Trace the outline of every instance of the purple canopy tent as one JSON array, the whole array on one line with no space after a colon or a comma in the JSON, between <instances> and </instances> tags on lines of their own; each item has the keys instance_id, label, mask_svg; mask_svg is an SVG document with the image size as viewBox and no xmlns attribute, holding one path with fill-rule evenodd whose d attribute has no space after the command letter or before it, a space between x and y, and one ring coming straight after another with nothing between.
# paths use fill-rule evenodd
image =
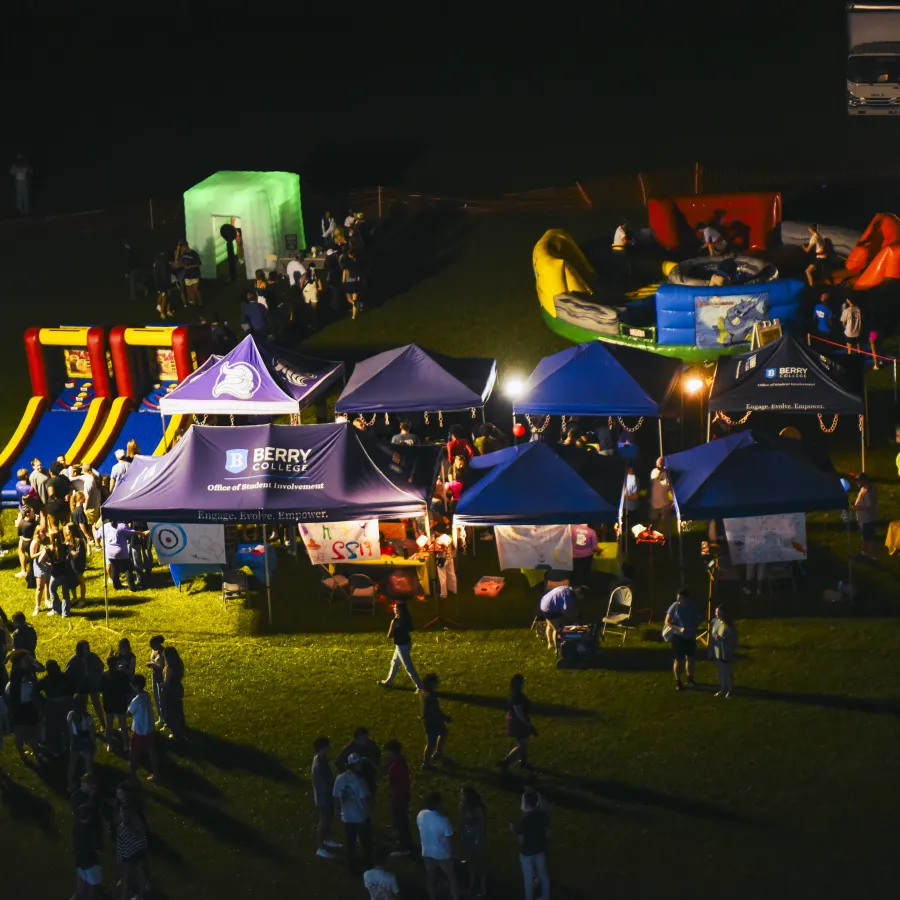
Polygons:
<instances>
[{"instance_id":1,"label":"purple canopy tent","mask_svg":"<svg viewBox=\"0 0 900 900\"><path fill-rule=\"evenodd\" d=\"M260 342L250 335L225 356L212 358L175 389L159 401L162 416L178 414L271 415L296 414L344 374L343 363L305 356L286 349Z\"/></svg>"},{"instance_id":2,"label":"purple canopy tent","mask_svg":"<svg viewBox=\"0 0 900 900\"><path fill-rule=\"evenodd\" d=\"M390 456L376 454L373 439L346 423L305 426L257 425L225 428L193 425L175 448L163 457L137 456L101 510L104 520L272 524L424 516L432 493L441 451L441 447L392 446ZM271 593L267 584L271 620Z\"/></svg>"}]
</instances>

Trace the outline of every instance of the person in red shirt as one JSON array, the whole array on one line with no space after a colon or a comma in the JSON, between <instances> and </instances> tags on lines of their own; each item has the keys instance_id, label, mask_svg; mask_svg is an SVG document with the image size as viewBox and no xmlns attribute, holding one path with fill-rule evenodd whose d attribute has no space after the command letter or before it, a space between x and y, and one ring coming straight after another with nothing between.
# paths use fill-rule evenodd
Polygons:
<instances>
[{"instance_id":1,"label":"person in red shirt","mask_svg":"<svg viewBox=\"0 0 900 900\"><path fill-rule=\"evenodd\" d=\"M450 430L450 438L447 444L447 462L452 463L457 456L464 456L468 461L474 456L474 450L466 437L462 426L455 425Z\"/></svg>"},{"instance_id":2,"label":"person in red shirt","mask_svg":"<svg viewBox=\"0 0 900 900\"><path fill-rule=\"evenodd\" d=\"M411 854L412 842L409 820L410 793L410 782L408 766L402 751L402 745L395 738L386 743L384 749L387 765L389 804L392 820L397 833L397 849L391 856L407 856Z\"/></svg>"}]
</instances>

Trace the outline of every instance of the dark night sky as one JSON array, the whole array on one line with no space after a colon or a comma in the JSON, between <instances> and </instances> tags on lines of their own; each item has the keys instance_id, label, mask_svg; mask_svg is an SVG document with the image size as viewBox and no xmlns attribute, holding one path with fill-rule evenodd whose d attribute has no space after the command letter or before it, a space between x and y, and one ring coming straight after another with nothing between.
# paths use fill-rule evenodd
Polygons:
<instances>
[{"instance_id":1,"label":"dark night sky","mask_svg":"<svg viewBox=\"0 0 900 900\"><path fill-rule=\"evenodd\" d=\"M710 164L800 166L805 160L879 162L896 157L898 121L849 119L844 108L845 18L843 0L743 4L744 16L722 5L634 0L588 20L562 17L542 30L540 21L489 20L399 31L382 22L379 28L308 21L311 31L285 29L276 15L246 33L197 25L189 41L178 30L139 15L103 25L56 22L20 48L12 77L22 89L4 93L8 127L0 137L3 160L22 147L32 156L45 208L85 208L120 199L174 194L218 168L288 168L325 188L385 183L456 195L538 187L625 171L660 169L698 159Z\"/></svg>"}]
</instances>

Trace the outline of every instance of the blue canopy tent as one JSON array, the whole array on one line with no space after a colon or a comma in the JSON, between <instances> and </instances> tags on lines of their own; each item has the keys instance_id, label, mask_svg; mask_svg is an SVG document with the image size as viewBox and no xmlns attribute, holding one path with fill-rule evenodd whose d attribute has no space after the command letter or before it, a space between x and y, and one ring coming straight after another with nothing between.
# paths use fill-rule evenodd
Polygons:
<instances>
[{"instance_id":1,"label":"blue canopy tent","mask_svg":"<svg viewBox=\"0 0 900 900\"><path fill-rule=\"evenodd\" d=\"M682 369L681 361L634 348L610 347L598 340L574 346L542 359L529 377L522 394L513 404L513 415L610 416L653 417L659 419L660 451L662 455L662 420L663 408L676 388Z\"/></svg>"},{"instance_id":2,"label":"blue canopy tent","mask_svg":"<svg viewBox=\"0 0 900 900\"><path fill-rule=\"evenodd\" d=\"M814 457L799 440L770 436L751 430L742 432L665 457L665 467L668 474L679 524L683 518L706 520L841 509L847 509L847 498L843 486L828 460Z\"/></svg>"},{"instance_id":3,"label":"blue canopy tent","mask_svg":"<svg viewBox=\"0 0 900 900\"><path fill-rule=\"evenodd\" d=\"M357 364L344 390L335 404L335 411L342 414L373 413L446 412L468 409L482 409L493 389L497 372L496 360L474 358L458 359L427 351L415 344L411 344L377 354Z\"/></svg>"},{"instance_id":4,"label":"blue canopy tent","mask_svg":"<svg viewBox=\"0 0 900 900\"><path fill-rule=\"evenodd\" d=\"M463 525L558 525L617 521L620 508L606 500L566 462L545 443L536 442L515 446L474 458L470 464L465 485L455 515L455 523ZM621 480L617 504L621 505Z\"/></svg>"}]
</instances>

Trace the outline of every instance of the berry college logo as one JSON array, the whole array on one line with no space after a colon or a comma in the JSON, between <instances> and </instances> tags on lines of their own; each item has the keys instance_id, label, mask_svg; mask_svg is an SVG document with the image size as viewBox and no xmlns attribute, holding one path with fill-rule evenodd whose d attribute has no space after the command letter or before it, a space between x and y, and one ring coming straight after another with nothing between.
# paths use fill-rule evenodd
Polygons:
<instances>
[{"instance_id":1,"label":"berry college logo","mask_svg":"<svg viewBox=\"0 0 900 900\"><path fill-rule=\"evenodd\" d=\"M234 474L237 474L247 469L248 463L248 449L232 449L225 452L226 458L225 466L226 470Z\"/></svg>"},{"instance_id":2,"label":"berry college logo","mask_svg":"<svg viewBox=\"0 0 900 900\"><path fill-rule=\"evenodd\" d=\"M777 368L765 368L765 377L771 380L777 377Z\"/></svg>"}]
</instances>

